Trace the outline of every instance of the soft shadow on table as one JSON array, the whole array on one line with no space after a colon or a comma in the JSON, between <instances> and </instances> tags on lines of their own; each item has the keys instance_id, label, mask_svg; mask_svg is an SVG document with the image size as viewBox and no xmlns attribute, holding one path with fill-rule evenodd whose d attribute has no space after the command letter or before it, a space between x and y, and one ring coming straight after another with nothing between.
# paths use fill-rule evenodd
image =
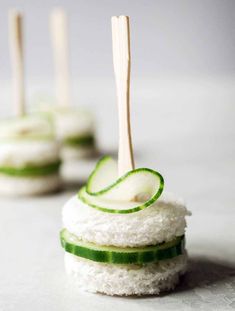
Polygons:
<instances>
[{"instance_id":1,"label":"soft shadow on table","mask_svg":"<svg viewBox=\"0 0 235 311\"><path fill-rule=\"evenodd\" d=\"M175 292L179 292L191 290L195 288L198 288L213 285L218 285L227 281L228 282L232 281L232 278L235 278L235 262L234 264L224 261L201 257L196 257L194 258L190 258L189 260L187 273L182 278L181 283L177 287Z\"/></svg>"},{"instance_id":2,"label":"soft shadow on table","mask_svg":"<svg viewBox=\"0 0 235 311\"><path fill-rule=\"evenodd\" d=\"M169 296L173 294L181 293L194 290L196 288L203 288L208 287L217 289L225 283L230 283L235 282L235 262L234 264L223 261L208 258L200 257L189 258L188 264L188 268L185 275L181 277L180 284L172 291L166 292L154 297L160 297ZM152 298L155 296L147 295L138 297L139 296L126 297L127 299L131 299L135 298L144 299Z\"/></svg>"}]
</instances>

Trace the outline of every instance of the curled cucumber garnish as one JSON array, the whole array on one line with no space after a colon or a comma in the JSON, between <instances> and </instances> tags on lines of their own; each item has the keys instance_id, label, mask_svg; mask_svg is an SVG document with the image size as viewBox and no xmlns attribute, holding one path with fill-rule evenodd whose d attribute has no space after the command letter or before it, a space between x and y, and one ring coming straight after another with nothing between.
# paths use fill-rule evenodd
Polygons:
<instances>
[{"instance_id":1,"label":"curled cucumber garnish","mask_svg":"<svg viewBox=\"0 0 235 311\"><path fill-rule=\"evenodd\" d=\"M78 195L81 201L93 208L107 213L126 214L140 211L152 205L161 196L164 186L164 180L160 173L147 168L139 168L128 172L120 178L117 178L117 163L110 156L104 156L97 164L94 170L90 176L86 185L79 191Z\"/></svg>"}]
</instances>

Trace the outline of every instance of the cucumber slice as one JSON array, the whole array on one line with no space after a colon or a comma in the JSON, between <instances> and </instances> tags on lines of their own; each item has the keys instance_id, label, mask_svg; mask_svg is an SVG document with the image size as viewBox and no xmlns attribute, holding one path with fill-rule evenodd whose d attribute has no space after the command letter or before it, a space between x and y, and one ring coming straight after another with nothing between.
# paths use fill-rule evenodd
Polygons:
<instances>
[{"instance_id":1,"label":"cucumber slice","mask_svg":"<svg viewBox=\"0 0 235 311\"><path fill-rule=\"evenodd\" d=\"M110 157L106 156L99 161L89 178L86 186L81 189L78 194L81 201L90 206L104 212L124 214L136 212L145 209L154 203L160 196L163 190L164 184L164 178L157 172L147 168L139 168L129 172L117 179L117 163Z\"/></svg>"},{"instance_id":2,"label":"cucumber slice","mask_svg":"<svg viewBox=\"0 0 235 311\"><path fill-rule=\"evenodd\" d=\"M185 244L185 240L184 236L177 237L173 240L169 242L160 244L153 246L149 246L141 248L124 248L104 246L99 246L95 244L79 240L76 236L72 234L67 230L63 229L60 234L61 244L65 251L75 255L79 257L85 258L93 261L106 263L119 264L143 264L172 258L182 254L184 251Z\"/></svg>"},{"instance_id":3,"label":"cucumber slice","mask_svg":"<svg viewBox=\"0 0 235 311\"><path fill-rule=\"evenodd\" d=\"M59 169L61 162L62 161L59 161L45 165L39 166L30 166L15 168L17 167L0 167L0 173L16 177L26 177L43 176L52 174L57 172Z\"/></svg>"},{"instance_id":4,"label":"cucumber slice","mask_svg":"<svg viewBox=\"0 0 235 311\"><path fill-rule=\"evenodd\" d=\"M93 135L89 135L85 136L79 136L69 137L64 140L64 144L72 146L90 146L94 145L95 140Z\"/></svg>"}]
</instances>

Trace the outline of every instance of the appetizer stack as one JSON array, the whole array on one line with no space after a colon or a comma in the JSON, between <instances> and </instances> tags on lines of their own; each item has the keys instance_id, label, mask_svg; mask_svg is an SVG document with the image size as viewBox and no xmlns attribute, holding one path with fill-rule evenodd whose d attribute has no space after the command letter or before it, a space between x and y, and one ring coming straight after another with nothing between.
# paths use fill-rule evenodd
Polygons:
<instances>
[{"instance_id":1,"label":"appetizer stack","mask_svg":"<svg viewBox=\"0 0 235 311\"><path fill-rule=\"evenodd\" d=\"M0 122L0 193L8 195L30 195L46 193L57 190L60 186L59 169L60 163L58 146L54 139L51 124L47 118L25 114L24 94L23 63L22 34L22 16L17 12L11 11L9 16L11 48L12 57L14 97L16 116Z\"/></svg>"},{"instance_id":2,"label":"appetizer stack","mask_svg":"<svg viewBox=\"0 0 235 311\"><path fill-rule=\"evenodd\" d=\"M101 160L90 177L86 186L80 190L79 195L72 198L65 206L63 210L63 222L64 228L61 232L61 243L65 250L65 265L67 273L73 277L79 287L91 292L97 292L112 295L138 295L157 294L162 291L172 289L178 283L180 275L186 271L187 256L184 247L185 218L187 211L182 203L167 194L159 198L163 189L163 180L160 174L147 168L133 170L118 178L117 173L117 163L108 157Z\"/></svg>"},{"instance_id":3,"label":"appetizer stack","mask_svg":"<svg viewBox=\"0 0 235 311\"><path fill-rule=\"evenodd\" d=\"M51 30L55 64L56 80L56 99L57 103L56 107L47 109L50 111L54 123L56 135L61 144L61 156L63 160L89 157L93 155L95 151L94 122L93 117L90 113L84 110L75 108L71 106L70 93L70 85L68 57L68 43L67 18L65 12L61 9L55 9L51 15Z\"/></svg>"},{"instance_id":4,"label":"appetizer stack","mask_svg":"<svg viewBox=\"0 0 235 311\"><path fill-rule=\"evenodd\" d=\"M52 129L50 123L44 118L32 116L24 116L16 118L2 121L0 125L0 194L16 196L21 195L33 195L51 192L57 190L60 186L59 169L60 163L58 146L53 137Z\"/></svg>"},{"instance_id":5,"label":"appetizer stack","mask_svg":"<svg viewBox=\"0 0 235 311\"><path fill-rule=\"evenodd\" d=\"M94 123L93 116L88 112L84 110L72 108L63 107L59 108L52 109L52 117L54 125L55 134L57 139L60 144L60 156L63 161L84 158L88 158L92 157L95 153L95 144L94 127Z\"/></svg>"},{"instance_id":6,"label":"appetizer stack","mask_svg":"<svg viewBox=\"0 0 235 311\"><path fill-rule=\"evenodd\" d=\"M187 259L184 234L186 225L185 216L189 214L183 203L169 194L163 193L164 183L163 177L157 172L148 168L134 168L134 161L131 138L129 98L130 74L130 49L129 18L125 16L112 18L114 68L116 80L119 114L119 148L118 163L109 157L105 157L99 161L84 187L79 191L78 195L69 200L63 209L63 229L60 234L62 246L65 250L65 265L67 273L72 276L78 287L91 292L112 295L141 295L158 294L163 291L173 289L178 282L180 276L186 271Z\"/></svg>"}]
</instances>

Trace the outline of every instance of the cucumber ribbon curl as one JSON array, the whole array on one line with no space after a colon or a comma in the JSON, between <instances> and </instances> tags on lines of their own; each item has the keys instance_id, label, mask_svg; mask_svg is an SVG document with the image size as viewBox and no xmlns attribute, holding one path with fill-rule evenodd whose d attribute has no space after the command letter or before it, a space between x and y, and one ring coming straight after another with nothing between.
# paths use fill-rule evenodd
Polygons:
<instances>
[{"instance_id":1,"label":"cucumber ribbon curl","mask_svg":"<svg viewBox=\"0 0 235 311\"><path fill-rule=\"evenodd\" d=\"M140 211L154 204L163 192L164 184L164 179L159 172L146 168L138 168L128 172L119 178L117 178L117 174L118 170L117 166L117 162L108 156L104 156L97 164L94 170L91 174L86 185L79 191L78 196L82 202L93 208L103 212L119 214L126 214Z\"/></svg>"}]
</instances>

